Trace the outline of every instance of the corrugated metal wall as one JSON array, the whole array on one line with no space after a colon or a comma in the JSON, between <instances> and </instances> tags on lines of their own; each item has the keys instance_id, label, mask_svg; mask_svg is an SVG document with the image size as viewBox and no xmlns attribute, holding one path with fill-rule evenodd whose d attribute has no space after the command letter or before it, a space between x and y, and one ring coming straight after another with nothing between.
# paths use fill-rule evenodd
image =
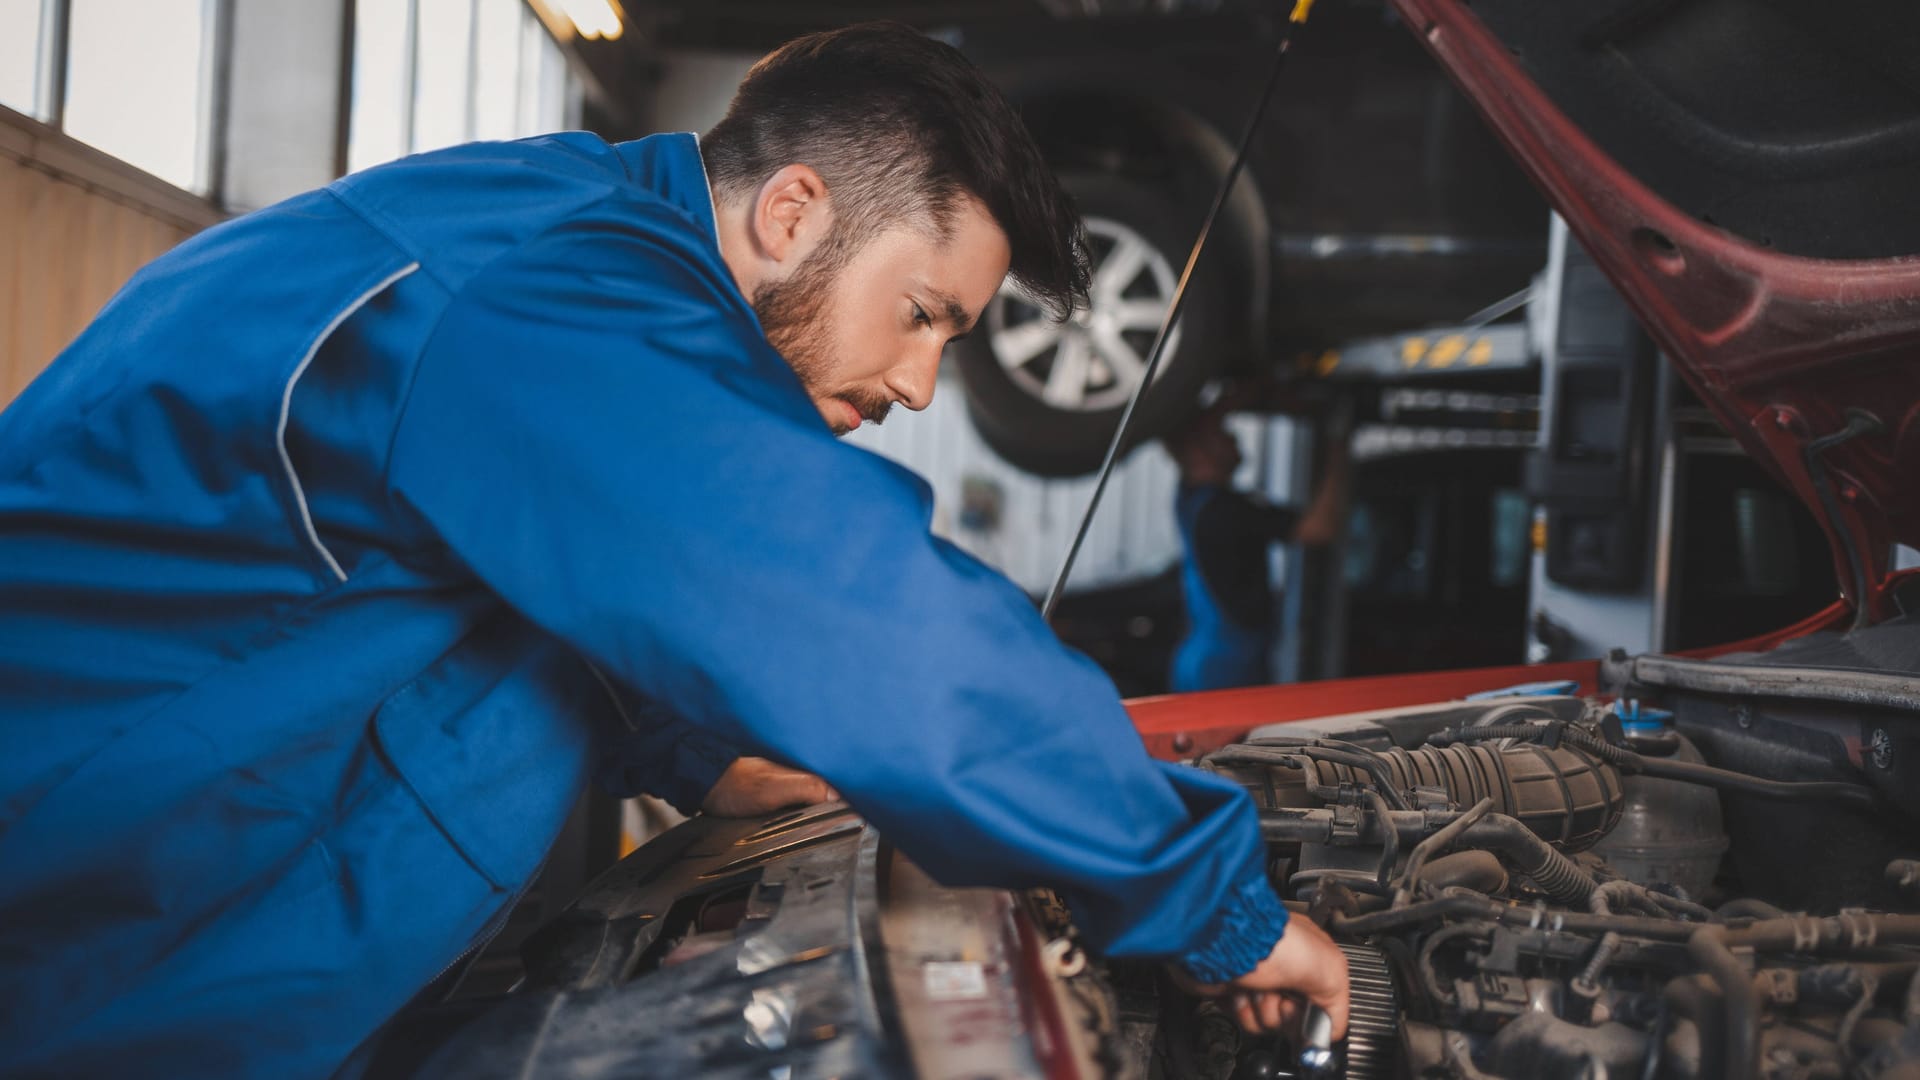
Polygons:
<instances>
[{"instance_id":1,"label":"corrugated metal wall","mask_svg":"<svg viewBox=\"0 0 1920 1080\"><path fill-rule=\"evenodd\" d=\"M1041 594L1051 585L1091 493L1094 479L1048 480L1027 474L1001 460L983 443L970 422L958 378L944 377L928 411L916 415L898 409L883 427L865 426L848 440L904 464L926 478L936 493L935 531L999 569L1030 593ZM1135 452L1117 468L1072 575L1072 591L1135 580L1163 571L1179 557L1179 540L1172 513L1178 472L1157 443ZM996 485L1001 495L997 525L987 529L967 528L960 512L963 488L969 479ZM1260 460L1261 450L1247 439L1261 437L1258 428L1239 432L1249 463Z\"/></svg>"},{"instance_id":2,"label":"corrugated metal wall","mask_svg":"<svg viewBox=\"0 0 1920 1080\"><path fill-rule=\"evenodd\" d=\"M91 319L120 286L140 267L193 233L193 228L46 167L30 164L0 144L0 407L11 400Z\"/></svg>"}]
</instances>

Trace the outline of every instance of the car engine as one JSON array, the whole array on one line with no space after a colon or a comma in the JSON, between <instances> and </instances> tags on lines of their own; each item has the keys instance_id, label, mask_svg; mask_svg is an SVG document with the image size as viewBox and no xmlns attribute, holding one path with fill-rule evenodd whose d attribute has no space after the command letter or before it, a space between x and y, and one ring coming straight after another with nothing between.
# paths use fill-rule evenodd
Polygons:
<instances>
[{"instance_id":1,"label":"car engine","mask_svg":"<svg viewBox=\"0 0 1920 1080\"><path fill-rule=\"evenodd\" d=\"M1349 957L1353 1006L1348 1038L1335 1046L1241 1033L1224 1001L1178 983L1161 963L1097 960L1080 947L1068 909L1052 892L943 887L840 802L746 820L699 816L654 839L610 869L522 945L523 981L504 996L456 995L403 1012L374 1047L369 1077L775 1076L1088 1077L1225 1080L1283 1077L1705 1080L1920 1076L1920 685L1920 620L1904 618L1848 634L1814 634L1768 652L1706 659L1618 655L1600 663L1600 695L1578 696L1570 684L1499 688L1462 700L1272 724L1189 761L1246 786L1258 808L1272 882L1295 916L1322 924Z\"/></svg>"},{"instance_id":2,"label":"car engine","mask_svg":"<svg viewBox=\"0 0 1920 1080\"><path fill-rule=\"evenodd\" d=\"M1350 957L1354 1008L1347 1044L1323 1075L1578 1078L1920 1076L1920 875L1913 812L1920 797L1920 771L1908 765L1920 679L1876 670L1856 656L1851 670L1800 665L1841 639L1815 640L1740 661L1615 656L1602 665L1612 698L1570 696L1563 687L1525 687L1454 702L1272 725L1194 762L1246 785L1259 805L1273 883L1296 913L1323 924ZM1299 1047L1239 1036L1212 1001L1170 999L1162 987L1152 1074L1230 1077L1301 1075Z\"/></svg>"}]
</instances>

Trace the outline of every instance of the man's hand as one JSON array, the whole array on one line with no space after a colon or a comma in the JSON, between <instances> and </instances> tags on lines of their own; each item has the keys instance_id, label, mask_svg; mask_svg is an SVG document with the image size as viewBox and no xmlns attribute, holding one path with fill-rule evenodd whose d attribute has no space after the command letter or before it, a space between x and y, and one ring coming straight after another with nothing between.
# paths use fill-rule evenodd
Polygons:
<instances>
[{"instance_id":1,"label":"man's hand","mask_svg":"<svg viewBox=\"0 0 1920 1080\"><path fill-rule=\"evenodd\" d=\"M811 774L783 766L762 758L744 756L735 760L723 773L702 801L702 810L711 815L727 817L748 817L788 807L836 800L839 796L823 780Z\"/></svg>"},{"instance_id":2,"label":"man's hand","mask_svg":"<svg viewBox=\"0 0 1920 1080\"><path fill-rule=\"evenodd\" d=\"M1270 954L1249 972L1222 985L1198 987L1199 992L1209 996L1230 995L1233 1011L1242 1028L1251 1033L1296 1027L1305 1012L1303 1000L1327 1011L1332 1021L1334 1039L1345 1037L1349 1011L1349 983L1347 959L1326 933L1303 915L1293 916Z\"/></svg>"}]
</instances>

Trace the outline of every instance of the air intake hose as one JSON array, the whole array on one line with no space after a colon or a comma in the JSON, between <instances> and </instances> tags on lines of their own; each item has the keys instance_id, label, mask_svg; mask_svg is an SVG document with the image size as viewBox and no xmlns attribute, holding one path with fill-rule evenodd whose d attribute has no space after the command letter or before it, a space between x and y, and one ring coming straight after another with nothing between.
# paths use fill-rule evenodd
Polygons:
<instances>
[{"instance_id":1,"label":"air intake hose","mask_svg":"<svg viewBox=\"0 0 1920 1080\"><path fill-rule=\"evenodd\" d=\"M1320 755L1317 747L1298 745L1283 748L1310 761L1314 780L1321 785L1376 786L1376 778L1388 782L1406 805L1416 805L1415 787L1441 789L1459 807L1471 806L1484 797L1495 800L1491 811L1517 820L1537 836L1566 851L1581 851L1593 845L1619 822L1625 801L1619 768L1566 743L1554 747L1528 743L1501 749L1478 744L1388 750L1371 754L1380 767L1365 769ZM1280 743L1254 744L1269 753L1283 749Z\"/></svg>"}]
</instances>

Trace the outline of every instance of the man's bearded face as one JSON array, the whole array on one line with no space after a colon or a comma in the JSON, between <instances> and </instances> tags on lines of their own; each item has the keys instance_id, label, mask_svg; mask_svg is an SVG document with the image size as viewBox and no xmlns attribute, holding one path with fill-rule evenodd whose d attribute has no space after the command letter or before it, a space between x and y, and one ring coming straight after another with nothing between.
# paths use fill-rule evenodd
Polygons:
<instances>
[{"instance_id":1,"label":"man's bearded face","mask_svg":"<svg viewBox=\"0 0 1920 1080\"><path fill-rule=\"evenodd\" d=\"M850 254L836 238L830 238L789 277L760 286L751 302L768 340L787 361L816 405L826 401L845 402L863 421L880 424L892 409L895 400L883 387L835 385L843 351L829 312L836 284ZM855 425L833 422L831 409L823 409L837 434L846 434Z\"/></svg>"},{"instance_id":2,"label":"man's bearded face","mask_svg":"<svg viewBox=\"0 0 1920 1080\"><path fill-rule=\"evenodd\" d=\"M827 424L839 435L884 418L896 402L916 411L930 404L942 353L949 340L967 332L1006 275L1010 254L1005 234L976 200L962 202L947 230L900 224L854 240L833 230L786 276L760 284L751 299L768 340L789 363Z\"/></svg>"}]
</instances>

